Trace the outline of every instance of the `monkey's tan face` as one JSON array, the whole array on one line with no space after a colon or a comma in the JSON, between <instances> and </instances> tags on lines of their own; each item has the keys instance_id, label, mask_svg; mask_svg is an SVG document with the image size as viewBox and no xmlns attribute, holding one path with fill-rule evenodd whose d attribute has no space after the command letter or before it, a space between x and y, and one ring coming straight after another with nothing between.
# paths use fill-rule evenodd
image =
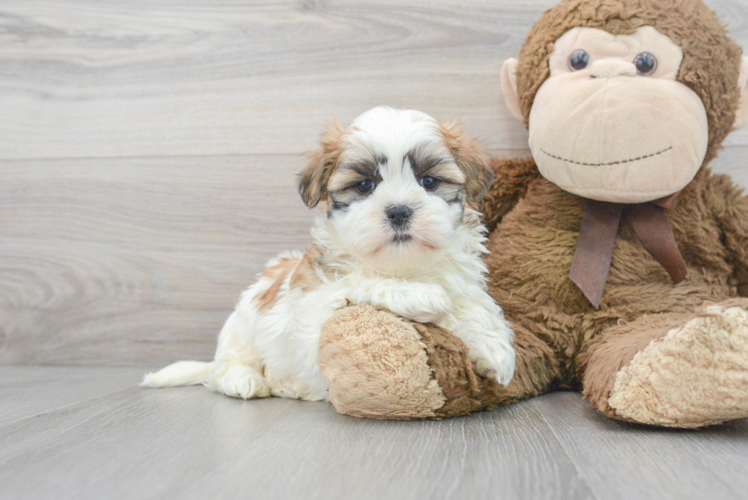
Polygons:
<instances>
[{"instance_id":1,"label":"monkey's tan face","mask_svg":"<svg viewBox=\"0 0 748 500\"><path fill-rule=\"evenodd\" d=\"M616 36L593 28L574 28L557 41L550 59L551 74L538 91L529 118L530 148L542 175L566 191L588 198L609 202L636 203L656 200L680 191L691 181L703 163L708 143L708 123L705 109L697 94L675 80L683 57L682 49L652 27L643 27L632 36Z\"/></svg>"}]
</instances>

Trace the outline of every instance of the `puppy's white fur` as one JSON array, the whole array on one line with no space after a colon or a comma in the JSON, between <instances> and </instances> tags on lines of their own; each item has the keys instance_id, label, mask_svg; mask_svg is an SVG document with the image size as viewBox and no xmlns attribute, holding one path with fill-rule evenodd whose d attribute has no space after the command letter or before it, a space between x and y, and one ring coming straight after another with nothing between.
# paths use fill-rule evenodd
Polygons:
<instances>
[{"instance_id":1,"label":"puppy's white fur","mask_svg":"<svg viewBox=\"0 0 748 500\"><path fill-rule=\"evenodd\" d=\"M500 308L486 292L484 254L485 229L469 203L478 175L490 177L474 156L472 165L458 155L459 137L424 113L379 107L360 115L348 129L332 126L312 162L303 175L300 190L308 206L326 200L326 212L317 218L312 231L313 247L304 254L297 252L282 254L268 264L264 273L244 294L219 335L215 360L210 363L182 361L145 376L142 385L152 387L203 384L212 390L240 398L275 396L313 400L328 399L327 387L318 365L318 348L322 324L338 309L348 304L371 304L417 322L432 322L453 332L466 343L477 371L508 385L514 373L513 334ZM392 206L407 207L411 214L404 225L398 228L386 213ZM422 188L422 178L430 176L439 181L436 190ZM371 192L361 194L359 182L369 179L375 186Z\"/></svg>"}]
</instances>

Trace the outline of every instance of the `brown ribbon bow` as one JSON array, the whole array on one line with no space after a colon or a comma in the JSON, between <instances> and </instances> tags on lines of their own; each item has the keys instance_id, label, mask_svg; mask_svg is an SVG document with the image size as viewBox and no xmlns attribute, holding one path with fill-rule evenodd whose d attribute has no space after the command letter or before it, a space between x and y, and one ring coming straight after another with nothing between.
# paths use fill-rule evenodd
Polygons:
<instances>
[{"instance_id":1,"label":"brown ribbon bow","mask_svg":"<svg viewBox=\"0 0 748 500\"><path fill-rule=\"evenodd\" d=\"M618 230L625 205L618 203L611 203L588 200L570 273L570 278L581 290L593 306L597 309L601 301L610 268L613 251ZM679 283L685 279L687 272L685 261L679 251L665 209L673 209L678 193L669 197L649 203L631 205L630 218L636 237L653 258L665 268L674 283Z\"/></svg>"}]
</instances>

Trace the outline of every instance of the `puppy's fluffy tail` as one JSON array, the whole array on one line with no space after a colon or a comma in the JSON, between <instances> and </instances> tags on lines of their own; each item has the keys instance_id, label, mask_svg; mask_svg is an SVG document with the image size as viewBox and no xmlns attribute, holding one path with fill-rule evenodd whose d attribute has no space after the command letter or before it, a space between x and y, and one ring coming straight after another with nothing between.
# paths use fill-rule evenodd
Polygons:
<instances>
[{"instance_id":1,"label":"puppy's fluffy tail","mask_svg":"<svg viewBox=\"0 0 748 500\"><path fill-rule=\"evenodd\" d=\"M147 373L144 377L140 385L146 387L152 387L156 388L195 385L202 384L213 367L213 362L183 361L179 361L160 370L154 373Z\"/></svg>"}]
</instances>

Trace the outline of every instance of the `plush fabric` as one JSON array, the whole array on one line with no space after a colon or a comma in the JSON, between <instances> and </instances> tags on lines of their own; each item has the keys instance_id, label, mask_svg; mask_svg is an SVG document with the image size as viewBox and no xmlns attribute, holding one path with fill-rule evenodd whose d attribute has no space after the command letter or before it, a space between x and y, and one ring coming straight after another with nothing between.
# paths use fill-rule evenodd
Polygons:
<instances>
[{"instance_id":1,"label":"plush fabric","mask_svg":"<svg viewBox=\"0 0 748 500\"><path fill-rule=\"evenodd\" d=\"M601 30L589 28L574 28L557 41L550 60L551 75L538 90L529 120L529 145L542 175L566 191L594 200L621 203L643 203L663 198L681 190L690 182L701 166L707 150L708 134L707 116L699 96L689 88L675 81L683 58L683 52L669 38L650 27L643 27L624 39ZM638 54L645 51L657 53L657 71L650 77L637 77L633 62ZM569 55L580 48L590 55L591 64L583 71L571 71L568 66ZM621 76L609 79L620 72Z\"/></svg>"},{"instance_id":2,"label":"plush fabric","mask_svg":"<svg viewBox=\"0 0 748 500\"><path fill-rule=\"evenodd\" d=\"M390 375L370 368L359 382L377 389L355 394L345 407L337 404L353 376L345 368L329 378L331 398L339 412L364 415L351 405L367 405L366 413L382 418L431 418L449 416L508 403L559 388L581 390L585 398L604 415L626 421L670 427L697 428L748 416L748 197L725 175L714 175L707 166L732 126L741 124L741 87L748 79L748 66L741 62L741 49L729 39L721 22L701 0L566 0L547 11L533 28L516 63L506 64L502 85L517 88L518 114L529 120L538 90L550 75L548 60L559 37L577 27L603 29L614 35L630 35L643 26L652 26L680 46L684 56L675 78L701 99L707 112L708 144L702 165L680 193L677 205L667 213L674 238L689 271L685 280L676 285L636 238L631 222L632 206L623 209L607 282L599 309L594 308L569 276L587 200L543 178L533 158L493 159L495 179L480 207L490 234L486 264L489 270L488 289L513 324L517 357L515 377L507 388L486 384L469 370L462 347L447 332L424 325L407 324L385 312L366 313L365 329L355 333L365 339L374 330L384 339L391 328L410 336L421 367L411 395L399 391L394 407L379 390ZM376 351L396 360L393 367L410 360L399 356L400 343L383 340L376 344ZM423 390L429 393L431 408L401 411L405 399L421 400ZM370 350L370 346L359 341L348 344L348 349ZM339 311L340 318L360 314L361 308ZM344 323L334 327L339 333L347 328ZM515 81L506 71L516 68ZM321 352L334 346L322 345Z\"/></svg>"},{"instance_id":3,"label":"plush fabric","mask_svg":"<svg viewBox=\"0 0 748 500\"><path fill-rule=\"evenodd\" d=\"M515 325L529 331L555 353L554 363L544 368L550 386L584 389L584 395L599 409L609 416L635 420L631 414L620 415L607 404L616 376L642 350L674 329L684 327L705 304L722 302L746 295L748 260L748 199L726 176L714 175L707 169L702 170L682 194L677 208L670 213L670 223L691 273L681 285L673 285L664 269L653 260L635 238L629 222L624 218L616 243L608 282L600 309L594 310L568 276L583 212L584 200L563 191L538 175L527 185L517 190L515 196L508 195L514 179L532 176L532 163L526 160L494 160L498 180L487 196L486 205L510 207L498 221L493 211L495 226L488 246L492 253L487 259L491 278L488 291L504 306L506 315ZM744 373L748 373L748 354L736 347L732 353ZM646 423L684 427L683 421L663 417L661 422L649 417ZM501 186L502 170L509 172L508 185ZM748 335L745 329L738 328L734 336ZM517 376L521 376L522 364L518 363Z\"/></svg>"},{"instance_id":4,"label":"plush fabric","mask_svg":"<svg viewBox=\"0 0 748 500\"><path fill-rule=\"evenodd\" d=\"M399 419L436 417L436 410L444 406L446 399L436 380L432 377L427 358L426 347L409 321L367 306L343 308L323 326L320 343L319 362L329 389L330 399L339 412L359 417Z\"/></svg>"},{"instance_id":5,"label":"plush fabric","mask_svg":"<svg viewBox=\"0 0 748 500\"><path fill-rule=\"evenodd\" d=\"M532 28L521 50L517 72L517 86L522 113L527 123L538 90L551 73L547 62L557 40L569 30L579 27L599 28L615 35L630 35L643 26L652 26L672 40L683 49L684 55L677 79L695 92L705 104L709 122L709 152L704 162L710 162L719 150L723 141L735 123L736 103L741 92L737 84L739 78L742 49L729 38L723 24L702 0L565 0L545 12Z\"/></svg>"},{"instance_id":6,"label":"plush fabric","mask_svg":"<svg viewBox=\"0 0 748 500\"><path fill-rule=\"evenodd\" d=\"M329 386L330 399L338 412L352 416L379 419L436 419L461 416L475 411L489 409L516 401L529 395L537 395L548 389L550 370L555 364L553 351L522 328L516 330L515 347L521 365L518 374L506 389L495 381L475 374L464 342L446 330L435 325L414 323L369 306L346 306L323 325L319 357L324 376Z\"/></svg>"},{"instance_id":7,"label":"plush fabric","mask_svg":"<svg viewBox=\"0 0 748 500\"><path fill-rule=\"evenodd\" d=\"M744 362L748 357L748 300L738 299L703 308L684 324L678 322L664 337L651 342L617 373L607 402L616 415L627 420L652 424L664 424L675 427L696 427L744 417L748 414L748 371Z\"/></svg>"}]
</instances>

